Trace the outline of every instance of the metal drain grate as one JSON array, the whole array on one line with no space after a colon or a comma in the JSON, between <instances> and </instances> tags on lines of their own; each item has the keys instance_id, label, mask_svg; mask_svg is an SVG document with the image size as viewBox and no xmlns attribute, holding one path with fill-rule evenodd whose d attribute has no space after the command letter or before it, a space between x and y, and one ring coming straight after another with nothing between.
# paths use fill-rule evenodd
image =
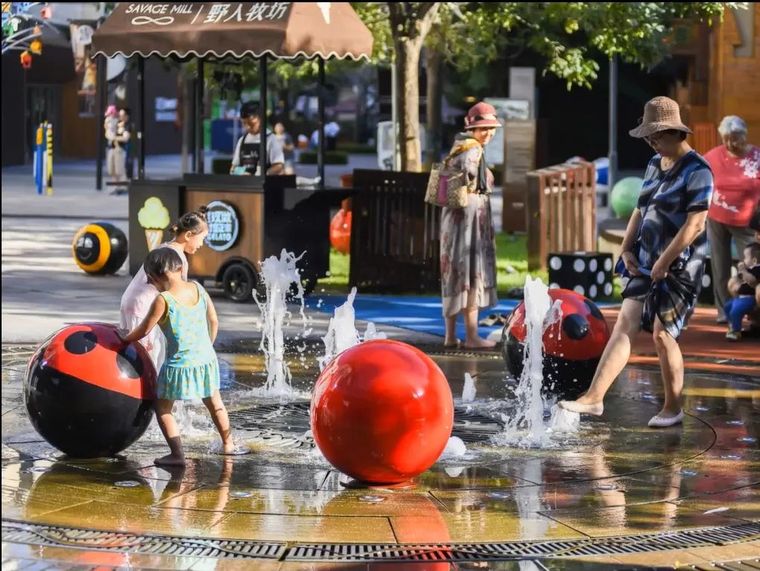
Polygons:
<instances>
[{"instance_id":1,"label":"metal drain grate","mask_svg":"<svg viewBox=\"0 0 760 571\"><path fill-rule=\"evenodd\" d=\"M270 559L287 561L362 562L382 561L405 562L455 562L591 556L642 553L691 548L701 546L720 546L760 539L760 523L749 523L731 526L655 534L607 538L555 541L455 544L313 544L291 545L243 540L199 539L171 536L145 535L32 524L8 520L2 520L2 535L5 542L144 554L245 559Z\"/></svg>"},{"instance_id":2,"label":"metal drain grate","mask_svg":"<svg viewBox=\"0 0 760 571\"><path fill-rule=\"evenodd\" d=\"M310 402L296 402L280 404L258 404L251 407L228 412L230 420L237 430L246 432L246 439L262 442L271 446L294 448L313 448L315 444L311 436L306 436L306 432L310 430L309 418ZM452 435L460 438L467 444L489 442L492 436L502 431L504 426L501 421L478 413L468 412L466 408L456 407L454 414L454 424Z\"/></svg>"},{"instance_id":3,"label":"metal drain grate","mask_svg":"<svg viewBox=\"0 0 760 571\"><path fill-rule=\"evenodd\" d=\"M542 542L518 542L475 544L432 544L410 545L380 544L321 544L295 545L288 549L285 561L340 561L344 562L371 561L415 562L430 561L449 561L453 562L558 557L570 557L642 553L706 546L723 545L760 539L760 523L749 523L733 526L666 533L607 538Z\"/></svg>"},{"instance_id":4,"label":"metal drain grate","mask_svg":"<svg viewBox=\"0 0 760 571\"><path fill-rule=\"evenodd\" d=\"M280 559L285 551L285 544L237 540L200 539L171 536L157 536L128 533L91 530L33 524L3 520L2 525L3 542L10 542L26 544L134 553L141 554L224 558L253 558Z\"/></svg>"}]
</instances>

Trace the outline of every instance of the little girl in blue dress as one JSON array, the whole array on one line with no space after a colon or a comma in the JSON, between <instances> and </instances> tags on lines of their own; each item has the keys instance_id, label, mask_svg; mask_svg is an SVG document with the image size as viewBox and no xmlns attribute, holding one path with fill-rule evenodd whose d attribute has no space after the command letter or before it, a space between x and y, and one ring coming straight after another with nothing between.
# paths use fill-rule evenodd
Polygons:
<instances>
[{"instance_id":1,"label":"little girl in blue dress","mask_svg":"<svg viewBox=\"0 0 760 571\"><path fill-rule=\"evenodd\" d=\"M183 264L180 255L172 248L163 247L151 251L143 264L148 280L160 291L143 322L122 339L126 343L137 341L148 335L157 324L167 339L166 357L158 375L157 401L155 405L157 420L170 448L170 454L154 461L158 465L185 465L184 453L177 424L172 413L174 401L201 399L208 410L222 440L224 454L235 454L235 447L231 434L227 411L220 397L220 378L218 362L213 346L219 325L214 305L202 286L195 282L185 282L182 275Z\"/></svg>"}]
</instances>

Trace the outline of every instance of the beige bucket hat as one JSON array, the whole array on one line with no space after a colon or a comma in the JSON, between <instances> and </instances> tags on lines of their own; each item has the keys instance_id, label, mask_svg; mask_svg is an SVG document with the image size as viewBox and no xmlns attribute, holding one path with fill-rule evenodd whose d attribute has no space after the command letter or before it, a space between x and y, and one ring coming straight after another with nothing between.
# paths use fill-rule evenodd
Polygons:
<instances>
[{"instance_id":1,"label":"beige bucket hat","mask_svg":"<svg viewBox=\"0 0 760 571\"><path fill-rule=\"evenodd\" d=\"M628 132L632 137L639 138L647 137L657 132L673 129L687 133L693 132L681 122L680 109L677 102L667 97L659 96L652 99L645 104L643 117L640 120L640 125Z\"/></svg>"}]
</instances>

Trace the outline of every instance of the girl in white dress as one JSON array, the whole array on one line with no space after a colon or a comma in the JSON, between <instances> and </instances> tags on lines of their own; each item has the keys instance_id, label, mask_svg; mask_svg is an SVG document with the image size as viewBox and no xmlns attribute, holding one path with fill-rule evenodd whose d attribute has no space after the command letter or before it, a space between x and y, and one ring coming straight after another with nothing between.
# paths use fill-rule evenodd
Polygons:
<instances>
[{"instance_id":1,"label":"girl in white dress","mask_svg":"<svg viewBox=\"0 0 760 571\"><path fill-rule=\"evenodd\" d=\"M162 244L157 247L168 247L176 250L182 261L182 278L187 281L188 265L186 254L194 254L202 245L208 233L208 226L206 220L206 207L202 206L198 210L184 214L171 228L175 236L173 240ZM132 332L147 316L154 300L159 293L156 287L149 283L142 265L122 296L120 307L120 329ZM161 368L165 355L166 340L159 327L155 327L147 336L139 341L147 349L153 361L157 371Z\"/></svg>"}]
</instances>

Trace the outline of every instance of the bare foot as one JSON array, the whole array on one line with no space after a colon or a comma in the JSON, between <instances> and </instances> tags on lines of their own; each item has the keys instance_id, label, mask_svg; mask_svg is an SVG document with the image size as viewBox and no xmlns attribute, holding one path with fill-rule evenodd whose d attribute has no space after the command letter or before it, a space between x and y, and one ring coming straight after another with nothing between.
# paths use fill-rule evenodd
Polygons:
<instances>
[{"instance_id":1,"label":"bare foot","mask_svg":"<svg viewBox=\"0 0 760 571\"><path fill-rule=\"evenodd\" d=\"M461 340L456 338L452 339L446 338L444 342L444 347L447 348L458 348L461 344Z\"/></svg>"},{"instance_id":2,"label":"bare foot","mask_svg":"<svg viewBox=\"0 0 760 571\"><path fill-rule=\"evenodd\" d=\"M464 347L470 349L479 349L492 348L496 346L496 342L478 337L474 340L469 340L465 342Z\"/></svg>"},{"instance_id":3,"label":"bare foot","mask_svg":"<svg viewBox=\"0 0 760 571\"><path fill-rule=\"evenodd\" d=\"M176 456L172 454L169 454L165 456L154 460L154 464L158 466L185 466L185 460L184 456Z\"/></svg>"}]
</instances>

